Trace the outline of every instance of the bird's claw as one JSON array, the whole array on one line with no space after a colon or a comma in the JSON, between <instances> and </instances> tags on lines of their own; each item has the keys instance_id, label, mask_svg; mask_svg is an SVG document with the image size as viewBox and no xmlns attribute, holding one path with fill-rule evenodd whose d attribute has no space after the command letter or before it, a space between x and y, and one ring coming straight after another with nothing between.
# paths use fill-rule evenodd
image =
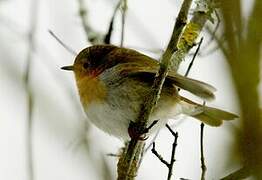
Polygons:
<instances>
[{"instance_id":1,"label":"bird's claw","mask_svg":"<svg viewBox=\"0 0 262 180\"><path fill-rule=\"evenodd\" d=\"M159 121L157 120L153 122L149 127L145 128L141 127L141 124L139 123L135 123L137 122L130 121L128 129L128 133L132 140L133 139L144 141L148 139L148 136L145 135L149 132L149 130Z\"/></svg>"}]
</instances>

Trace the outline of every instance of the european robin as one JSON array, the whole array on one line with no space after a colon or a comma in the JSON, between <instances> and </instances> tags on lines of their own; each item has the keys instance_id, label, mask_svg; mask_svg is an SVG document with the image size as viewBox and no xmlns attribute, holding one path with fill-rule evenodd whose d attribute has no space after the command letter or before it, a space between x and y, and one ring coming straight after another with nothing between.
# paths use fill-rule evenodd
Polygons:
<instances>
[{"instance_id":1,"label":"european robin","mask_svg":"<svg viewBox=\"0 0 262 180\"><path fill-rule=\"evenodd\" d=\"M128 129L131 122L136 120L146 96L151 92L151 87L153 83L155 75L158 71L159 67L159 63L157 60L131 49L123 48L111 45L95 45L82 50L76 57L73 65L61 67L64 70L70 70L74 72L76 83L84 111L93 124L105 132L125 140L129 139L132 134ZM174 118L180 114L191 116L211 126L220 126L223 120L231 120L237 117L235 114L218 109L201 105L179 95L178 88L184 89L205 100L211 100L215 98L214 94L215 88L209 84L182 76L171 70L169 72L163 87L160 98L156 107L150 116L148 124L150 124L155 120L160 120L150 131L160 128L166 124L167 120Z\"/></svg>"}]
</instances>

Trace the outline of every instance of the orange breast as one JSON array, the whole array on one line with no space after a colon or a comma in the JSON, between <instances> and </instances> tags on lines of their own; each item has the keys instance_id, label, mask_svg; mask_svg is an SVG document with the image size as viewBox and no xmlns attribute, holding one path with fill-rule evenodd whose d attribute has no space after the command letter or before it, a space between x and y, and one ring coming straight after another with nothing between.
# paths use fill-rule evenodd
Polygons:
<instances>
[{"instance_id":1,"label":"orange breast","mask_svg":"<svg viewBox=\"0 0 262 180\"><path fill-rule=\"evenodd\" d=\"M104 101L107 95L106 90L106 88L103 82L96 78L92 77L85 77L78 80L77 79L77 84L81 102L85 109L86 108L87 108L89 104L93 102Z\"/></svg>"}]
</instances>

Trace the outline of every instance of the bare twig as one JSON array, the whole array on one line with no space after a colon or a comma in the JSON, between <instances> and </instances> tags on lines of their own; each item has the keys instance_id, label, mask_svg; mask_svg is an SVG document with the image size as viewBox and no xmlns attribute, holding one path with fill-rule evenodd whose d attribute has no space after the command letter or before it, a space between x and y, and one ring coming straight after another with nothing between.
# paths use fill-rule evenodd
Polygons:
<instances>
[{"instance_id":1,"label":"bare twig","mask_svg":"<svg viewBox=\"0 0 262 180\"><path fill-rule=\"evenodd\" d=\"M201 123L200 138L201 155L201 169L202 171L201 176L201 180L205 180L205 176L207 168L206 168L204 156L203 141L204 127L204 123Z\"/></svg>"},{"instance_id":2,"label":"bare twig","mask_svg":"<svg viewBox=\"0 0 262 180\"><path fill-rule=\"evenodd\" d=\"M218 30L219 26L221 22L221 20L218 13L216 9L214 9L215 16L216 18L216 22L217 22L214 28L214 31L213 29L211 33L210 29L211 30L210 26L206 26L205 29L208 27L209 29L206 30L209 32L209 33L211 37L210 38L207 42L203 48L205 50L209 45L210 47L210 43L216 38L214 38L216 33ZM215 50L219 48L217 47L215 48L210 50L205 53L204 54L209 54L213 52ZM203 53L201 51L201 54L203 54Z\"/></svg>"},{"instance_id":3,"label":"bare twig","mask_svg":"<svg viewBox=\"0 0 262 180\"><path fill-rule=\"evenodd\" d=\"M198 54L198 53L200 49L200 47L202 43L203 39L203 36L198 44L198 46L195 52L194 53L193 57L188 67L187 66L187 70L184 76L187 77L193 65L195 59ZM178 88L178 92L179 91L182 89Z\"/></svg>"},{"instance_id":4,"label":"bare twig","mask_svg":"<svg viewBox=\"0 0 262 180\"><path fill-rule=\"evenodd\" d=\"M203 137L204 129L204 125L205 124L201 123L200 143L201 147L201 167L202 171L201 176L201 180L204 180L205 179L206 167L204 159L203 144ZM186 76L187 77L193 65L195 59L200 49L201 45L203 41L203 36L198 44L198 46L190 63L184 76ZM203 105L204 107L205 105L205 101Z\"/></svg>"},{"instance_id":5,"label":"bare twig","mask_svg":"<svg viewBox=\"0 0 262 180\"><path fill-rule=\"evenodd\" d=\"M104 38L104 43L106 44L110 44L111 42L111 38L113 30L114 24L114 20L118 10L119 10L120 6L122 2L122 0L119 0L119 1L114 10L109 26L108 30Z\"/></svg>"},{"instance_id":6,"label":"bare twig","mask_svg":"<svg viewBox=\"0 0 262 180\"><path fill-rule=\"evenodd\" d=\"M184 76L187 77L193 65L195 59L200 49L201 45L203 41L203 36L200 40L200 43L199 41L198 46L196 50L190 63Z\"/></svg>"},{"instance_id":7,"label":"bare twig","mask_svg":"<svg viewBox=\"0 0 262 180\"><path fill-rule=\"evenodd\" d=\"M126 15L127 7L127 0L122 0L122 7L121 5L122 11L122 22L121 35L121 39L120 46L122 47L124 42L124 38L125 28Z\"/></svg>"},{"instance_id":8,"label":"bare twig","mask_svg":"<svg viewBox=\"0 0 262 180\"><path fill-rule=\"evenodd\" d=\"M218 39L217 35L214 35L212 38L216 40L214 42L217 44L213 45L215 46L209 49L206 48L207 50L200 52L199 55L203 57L203 56L207 56L210 55L215 52L219 50L220 50L220 48L217 42L216 41L217 37ZM219 37L220 41L220 43L221 43L223 44L225 40L225 37L224 39L223 36ZM205 28L207 29L209 28L208 33L211 33L210 29L211 31L210 27L207 27ZM206 47L210 45L210 44L207 43ZM205 49L205 47L202 48Z\"/></svg>"},{"instance_id":9,"label":"bare twig","mask_svg":"<svg viewBox=\"0 0 262 180\"><path fill-rule=\"evenodd\" d=\"M27 105L28 109L27 114L27 122L26 139L26 153L27 161L28 174L28 178L29 180L33 180L34 178L34 170L33 149L33 134L32 136L33 131L32 127L33 123L33 97L32 90L30 86L31 65L33 57L33 54L35 47L34 35L36 30L37 20L38 5L38 1L32 1L31 7L30 18L30 29L28 35L28 41L29 45L28 48L27 60L24 78L25 87L27 94Z\"/></svg>"},{"instance_id":10,"label":"bare twig","mask_svg":"<svg viewBox=\"0 0 262 180\"><path fill-rule=\"evenodd\" d=\"M108 155L106 156L115 157L120 157L120 155L119 154L109 153L105 155Z\"/></svg>"},{"instance_id":11,"label":"bare twig","mask_svg":"<svg viewBox=\"0 0 262 180\"><path fill-rule=\"evenodd\" d=\"M128 0L119 0L119 3L117 4L113 13L113 15L110 22L108 32L104 35L101 34L97 32L89 25L87 13L88 13L83 0L78 0L79 8L79 14L81 18L82 24L83 27L86 35L87 41L89 41L92 45L97 44L110 44L112 33L113 32L114 20L117 12L120 8L121 6L122 10L122 21L121 36L121 40L120 44L121 48L123 46L124 38L125 21L126 17L127 1Z\"/></svg>"},{"instance_id":12,"label":"bare twig","mask_svg":"<svg viewBox=\"0 0 262 180\"><path fill-rule=\"evenodd\" d=\"M87 14L88 13L86 7L85 9L85 5L84 0L78 0L79 8L79 14L81 19L82 25L84 29L86 36L87 41L91 43L92 44L99 44L103 43L103 38L101 34L97 32L95 32L91 26L89 24Z\"/></svg>"},{"instance_id":13,"label":"bare twig","mask_svg":"<svg viewBox=\"0 0 262 180\"><path fill-rule=\"evenodd\" d=\"M147 147L145 148L144 153L147 153L148 151L151 147L155 141L159 134L160 130L157 131L157 132Z\"/></svg>"},{"instance_id":14,"label":"bare twig","mask_svg":"<svg viewBox=\"0 0 262 180\"><path fill-rule=\"evenodd\" d=\"M229 55L224 42L222 39L215 34L214 33L213 37L218 46L219 47L215 47L214 50L216 50L216 48L219 48L226 57L229 57ZM206 25L206 29L210 34L213 33L211 27L207 26ZM213 51L211 50L209 53L210 53Z\"/></svg>"},{"instance_id":15,"label":"bare twig","mask_svg":"<svg viewBox=\"0 0 262 180\"><path fill-rule=\"evenodd\" d=\"M201 176L201 180L205 180L206 167L204 158L203 145L203 137L204 129L204 125L205 124L201 123L201 131L200 135L201 134L200 138L201 152L201 167L202 171ZM193 65L195 59L200 49L201 45L203 41L203 37L202 37L195 52L191 61L184 76L186 76L187 77ZM204 105L205 107L205 103L204 101Z\"/></svg>"},{"instance_id":16,"label":"bare twig","mask_svg":"<svg viewBox=\"0 0 262 180\"><path fill-rule=\"evenodd\" d=\"M145 129L150 115L158 100L159 99L163 84L167 75L169 67L172 54L177 50L177 46L179 39L181 33L185 25L186 25L188 12L192 2L192 0L184 0L174 27L172 36L167 48L163 55L161 59L160 68L152 87L152 92L149 97L145 100L146 103L142 106L140 115L137 121L140 127ZM118 179L132 179L136 175L137 169L137 163L140 162L134 159L138 159L143 151L141 148L144 142L141 142L136 139L131 139L128 146L127 150L120 159L118 163Z\"/></svg>"},{"instance_id":17,"label":"bare twig","mask_svg":"<svg viewBox=\"0 0 262 180\"><path fill-rule=\"evenodd\" d=\"M174 163L175 161L175 152L177 144L178 135L177 131L176 134L166 123L166 126L172 134L174 137L175 138L172 146L172 151L171 155L170 164L168 176L168 178L166 179L170 180L172 175Z\"/></svg>"},{"instance_id":18,"label":"bare twig","mask_svg":"<svg viewBox=\"0 0 262 180\"><path fill-rule=\"evenodd\" d=\"M155 142L153 142L152 146L153 144L151 151L162 163L168 167L169 167L169 163L165 160L164 159L156 150L155 147Z\"/></svg>"},{"instance_id":19,"label":"bare twig","mask_svg":"<svg viewBox=\"0 0 262 180\"><path fill-rule=\"evenodd\" d=\"M174 141L172 147L172 151L170 159L170 162L169 163L165 160L164 159L156 150L155 147L155 143L153 143L153 148L151 150L154 155L156 155L156 156L162 163L166 165L168 169L168 173L167 180L170 180L172 175L174 163L175 161L175 154L177 143L178 135L177 131L176 133L172 130L168 124L166 124L166 126L171 133L174 137Z\"/></svg>"},{"instance_id":20,"label":"bare twig","mask_svg":"<svg viewBox=\"0 0 262 180\"><path fill-rule=\"evenodd\" d=\"M215 8L214 12L216 16L217 20L217 22L213 32L211 35L211 39L210 39L209 43L214 40L214 36L216 33L218 29L221 22L221 20L218 13L216 9Z\"/></svg>"},{"instance_id":21,"label":"bare twig","mask_svg":"<svg viewBox=\"0 0 262 180\"><path fill-rule=\"evenodd\" d=\"M52 30L48 30L48 31L52 37L54 37L60 45L61 45L69 52L74 55L77 55L77 52L75 51L70 47L63 42Z\"/></svg>"},{"instance_id":22,"label":"bare twig","mask_svg":"<svg viewBox=\"0 0 262 180\"><path fill-rule=\"evenodd\" d=\"M145 129L147 133L153 126L155 126L159 120L155 120Z\"/></svg>"}]
</instances>

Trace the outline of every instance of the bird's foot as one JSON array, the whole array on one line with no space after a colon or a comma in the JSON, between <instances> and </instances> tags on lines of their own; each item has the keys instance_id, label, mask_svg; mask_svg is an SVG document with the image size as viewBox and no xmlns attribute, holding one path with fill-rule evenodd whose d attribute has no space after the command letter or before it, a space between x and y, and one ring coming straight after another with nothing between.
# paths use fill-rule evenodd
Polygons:
<instances>
[{"instance_id":1,"label":"bird's foot","mask_svg":"<svg viewBox=\"0 0 262 180\"><path fill-rule=\"evenodd\" d=\"M132 140L133 139L140 140L144 141L148 139L148 135L147 137L146 135L149 131L158 121L159 120L155 120L151 125L146 128L143 128L140 123L135 122L131 121L130 121L128 129L128 133Z\"/></svg>"}]
</instances>

